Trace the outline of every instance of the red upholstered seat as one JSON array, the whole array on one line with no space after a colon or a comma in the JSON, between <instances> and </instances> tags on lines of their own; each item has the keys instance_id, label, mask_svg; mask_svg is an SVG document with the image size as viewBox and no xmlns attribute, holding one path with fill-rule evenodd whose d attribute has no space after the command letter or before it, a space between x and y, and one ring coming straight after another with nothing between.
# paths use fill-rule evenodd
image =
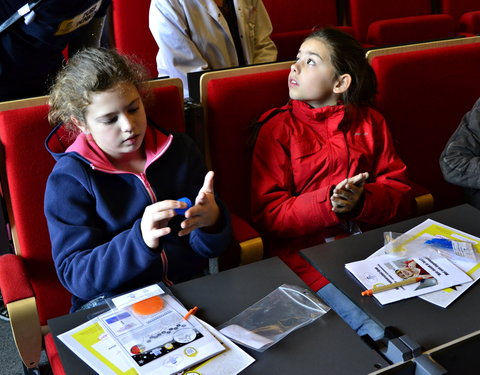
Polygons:
<instances>
[{"instance_id":1,"label":"red upholstered seat","mask_svg":"<svg viewBox=\"0 0 480 375\"><path fill-rule=\"evenodd\" d=\"M453 20L450 16L444 15L432 14L431 0L349 0L349 11L348 15L349 21L361 43L368 47L384 45L389 45L446 38L455 36Z\"/></svg>"},{"instance_id":2,"label":"red upholstered seat","mask_svg":"<svg viewBox=\"0 0 480 375\"><path fill-rule=\"evenodd\" d=\"M243 218L248 219L250 215L250 202L249 198L251 153L248 145L252 132L252 124L262 113L272 108L286 104L288 100L288 92L287 79L289 70L280 70L278 71L239 76L227 77L210 81L208 85L208 100L207 105L208 121L207 125L211 160L213 169L217 174L216 184L220 195L232 211Z\"/></svg>"},{"instance_id":3,"label":"red upholstered seat","mask_svg":"<svg viewBox=\"0 0 480 375\"><path fill-rule=\"evenodd\" d=\"M150 0L112 0L112 16L113 38L115 46L120 52L130 55L135 55L141 60L142 64L146 66L151 74L151 79L158 76L156 65L156 55L158 51L158 47L149 29L149 12Z\"/></svg>"},{"instance_id":4,"label":"red upholstered seat","mask_svg":"<svg viewBox=\"0 0 480 375\"><path fill-rule=\"evenodd\" d=\"M45 337L44 342L45 340L45 349L50 366L54 375L64 375L65 373L60 357L56 348L53 335L49 332Z\"/></svg>"},{"instance_id":5,"label":"red upholstered seat","mask_svg":"<svg viewBox=\"0 0 480 375\"><path fill-rule=\"evenodd\" d=\"M312 31L316 27L337 27L349 33L353 34L353 29L349 27L341 26L336 0L262 0L269 14L273 27L273 32L271 37L278 50L278 54L277 61L286 61L295 59L298 50L302 42Z\"/></svg>"},{"instance_id":6,"label":"red upholstered seat","mask_svg":"<svg viewBox=\"0 0 480 375\"><path fill-rule=\"evenodd\" d=\"M9 219L18 239L15 250L22 257L27 277L37 297L37 305L41 325L45 325L47 320L52 317L68 313L70 305L70 294L59 284L51 257L51 248L49 235L43 212L43 202L46 180L54 164L54 160L45 148L43 142L51 130L47 118L48 106L44 105L15 110L0 112L0 137L5 155L6 181L2 181L2 186L8 188L10 199L10 206Z\"/></svg>"},{"instance_id":7,"label":"red upholstered seat","mask_svg":"<svg viewBox=\"0 0 480 375\"><path fill-rule=\"evenodd\" d=\"M46 320L69 313L71 295L60 283L57 277L51 254L51 245L43 209L45 188L46 181L55 161L45 148L44 141L51 130L47 120L48 105L35 105L29 107L0 111L0 138L2 149L2 188L8 209L8 215L14 239L15 254L8 254L0 256L0 288L10 313L12 329L22 359L27 367L34 367L38 362L42 345L42 333L39 327L48 325ZM150 103L147 103L147 113L159 125L169 130L184 131L183 93L180 80L175 79L152 81L153 93ZM48 357L56 362L51 364L55 375L64 373L52 340L44 342ZM19 304L30 298L32 305L27 309ZM59 140L68 143L67 138ZM46 102L44 97L40 102Z\"/></svg>"},{"instance_id":8,"label":"red upholstered seat","mask_svg":"<svg viewBox=\"0 0 480 375\"><path fill-rule=\"evenodd\" d=\"M466 44L372 57L371 64L377 76L378 84L377 104L380 112L384 114L392 134L397 151L408 167L411 179L425 187L433 194L436 210L453 206L463 202L462 192L460 188L444 181L439 166L439 157L449 138L455 130L464 114L471 108L479 95L480 73L480 43Z\"/></svg>"},{"instance_id":9,"label":"red upholstered seat","mask_svg":"<svg viewBox=\"0 0 480 375\"><path fill-rule=\"evenodd\" d=\"M441 0L441 12L452 16L455 22L456 31L461 33L476 34L480 34L480 2L477 0Z\"/></svg>"},{"instance_id":10,"label":"red upholstered seat","mask_svg":"<svg viewBox=\"0 0 480 375\"><path fill-rule=\"evenodd\" d=\"M270 109L284 105L288 100L288 91L287 80L290 63L273 64L239 69L232 69L228 71L207 73L202 78L202 103L204 107L208 144L206 149L209 155L211 167L215 172L216 190L232 212L235 236L238 242L258 238L258 234L251 225L250 214L250 173L252 148L250 143L253 132L252 125L261 114ZM246 252L241 243L243 258ZM260 240L259 249L264 251ZM253 252L257 252L258 246ZM254 258L258 260L256 254Z\"/></svg>"}]
</instances>

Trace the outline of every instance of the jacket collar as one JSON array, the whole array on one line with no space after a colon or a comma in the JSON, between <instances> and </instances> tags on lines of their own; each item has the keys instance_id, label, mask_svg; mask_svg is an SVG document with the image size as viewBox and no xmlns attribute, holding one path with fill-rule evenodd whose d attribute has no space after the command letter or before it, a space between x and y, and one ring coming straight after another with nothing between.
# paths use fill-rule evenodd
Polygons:
<instances>
[{"instance_id":1,"label":"jacket collar","mask_svg":"<svg viewBox=\"0 0 480 375\"><path fill-rule=\"evenodd\" d=\"M333 106L326 106L318 108L314 108L305 102L297 100L291 100L292 109L295 116L309 122L320 122L328 119L334 126L338 128L342 122L345 116L345 105L340 104Z\"/></svg>"},{"instance_id":2,"label":"jacket collar","mask_svg":"<svg viewBox=\"0 0 480 375\"><path fill-rule=\"evenodd\" d=\"M59 125L50 133L45 142L46 148L56 160L68 154L75 154L96 169L115 171L117 170L108 159L105 154L91 138L91 137L80 132L76 137L69 136L63 125ZM173 138L172 134L166 134L158 130L151 126L148 126L146 132L143 145L145 149L146 157L146 167L163 155L170 145Z\"/></svg>"}]
</instances>

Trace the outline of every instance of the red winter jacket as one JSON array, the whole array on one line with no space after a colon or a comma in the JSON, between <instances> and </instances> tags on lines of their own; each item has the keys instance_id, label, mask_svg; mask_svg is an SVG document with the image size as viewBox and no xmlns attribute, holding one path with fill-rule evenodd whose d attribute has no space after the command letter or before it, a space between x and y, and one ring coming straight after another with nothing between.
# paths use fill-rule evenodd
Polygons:
<instances>
[{"instance_id":1,"label":"red winter jacket","mask_svg":"<svg viewBox=\"0 0 480 375\"><path fill-rule=\"evenodd\" d=\"M413 204L405 166L396 153L383 116L370 107L351 108L346 112L343 105L312 108L304 102L293 100L288 104L262 116L264 123L260 130L255 146L252 163L252 206L253 220L264 237L271 255L279 255L315 292L329 282L298 254L299 250L324 242L325 238L343 233L347 219L354 220L362 227L381 225L410 215ZM330 199L332 189L340 182L361 172L368 172L370 176L364 187L363 199L354 210L355 214L339 216L332 211Z\"/></svg>"}]
</instances>

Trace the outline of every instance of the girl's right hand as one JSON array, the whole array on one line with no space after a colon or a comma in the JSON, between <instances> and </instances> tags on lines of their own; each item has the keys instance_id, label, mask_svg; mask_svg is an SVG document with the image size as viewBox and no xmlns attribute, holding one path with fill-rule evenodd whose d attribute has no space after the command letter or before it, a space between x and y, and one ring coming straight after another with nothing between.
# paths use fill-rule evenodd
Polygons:
<instances>
[{"instance_id":1,"label":"girl's right hand","mask_svg":"<svg viewBox=\"0 0 480 375\"><path fill-rule=\"evenodd\" d=\"M149 248L153 249L157 248L160 242L160 238L170 233L171 229L168 225L171 218L178 214L174 210L174 209L187 207L187 203L174 200L164 200L153 204L146 207L141 221L141 230L143 239L145 243Z\"/></svg>"},{"instance_id":2,"label":"girl's right hand","mask_svg":"<svg viewBox=\"0 0 480 375\"><path fill-rule=\"evenodd\" d=\"M350 178L348 178L339 183L334 189L331 197L330 198L332 206L332 210L336 213L347 213L353 210L358 201L363 193L365 183L369 176L368 172L364 172L356 175Z\"/></svg>"}]
</instances>

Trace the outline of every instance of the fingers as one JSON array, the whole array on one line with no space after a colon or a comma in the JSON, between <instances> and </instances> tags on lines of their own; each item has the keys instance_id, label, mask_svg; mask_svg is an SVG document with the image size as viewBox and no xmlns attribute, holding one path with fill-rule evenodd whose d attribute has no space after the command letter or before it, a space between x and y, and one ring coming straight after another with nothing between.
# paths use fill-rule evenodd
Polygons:
<instances>
[{"instance_id":1,"label":"fingers","mask_svg":"<svg viewBox=\"0 0 480 375\"><path fill-rule=\"evenodd\" d=\"M151 204L153 205L147 206L146 210L150 210L152 212L160 213L160 212L177 209L178 208L186 208L187 206L188 205L184 202L175 200L164 200Z\"/></svg>"},{"instance_id":2,"label":"fingers","mask_svg":"<svg viewBox=\"0 0 480 375\"><path fill-rule=\"evenodd\" d=\"M345 188L346 185L348 181L348 179L344 179L344 180L340 182L340 183L336 185L334 191L339 191Z\"/></svg>"},{"instance_id":3,"label":"fingers","mask_svg":"<svg viewBox=\"0 0 480 375\"><path fill-rule=\"evenodd\" d=\"M368 172L363 172L352 177L344 180L339 183L334 189L330 198L332 206L332 210L336 213L346 213L351 211L355 206L359 200L363 193L365 181L367 180L369 176Z\"/></svg>"},{"instance_id":4,"label":"fingers","mask_svg":"<svg viewBox=\"0 0 480 375\"><path fill-rule=\"evenodd\" d=\"M363 185L368 178L369 176L368 172L365 172L358 174L349 179L349 181L350 183L358 186Z\"/></svg>"},{"instance_id":5,"label":"fingers","mask_svg":"<svg viewBox=\"0 0 480 375\"><path fill-rule=\"evenodd\" d=\"M217 224L220 217L220 209L217 204L213 193L207 192L200 192L196 200L197 204L186 211L185 216L186 220L181 223L181 229L178 235L183 236L198 228L213 227Z\"/></svg>"},{"instance_id":6,"label":"fingers","mask_svg":"<svg viewBox=\"0 0 480 375\"><path fill-rule=\"evenodd\" d=\"M204 204L205 204L205 194L213 194L214 192L214 185L213 187L214 181L214 173L213 171L209 171L205 176L204 181L204 183L197 196L195 200L195 205Z\"/></svg>"},{"instance_id":7,"label":"fingers","mask_svg":"<svg viewBox=\"0 0 480 375\"><path fill-rule=\"evenodd\" d=\"M185 208L188 206L185 202L181 202L174 200L164 200L153 204L146 207L143 214L140 225L141 227L142 237L145 243L149 248L154 249L159 245L160 238L170 233L172 229L167 226L171 218L177 215L174 209Z\"/></svg>"},{"instance_id":8,"label":"fingers","mask_svg":"<svg viewBox=\"0 0 480 375\"><path fill-rule=\"evenodd\" d=\"M213 171L209 171L205 176L204 183L201 189L200 188L200 192L214 193L214 173Z\"/></svg>"}]
</instances>

